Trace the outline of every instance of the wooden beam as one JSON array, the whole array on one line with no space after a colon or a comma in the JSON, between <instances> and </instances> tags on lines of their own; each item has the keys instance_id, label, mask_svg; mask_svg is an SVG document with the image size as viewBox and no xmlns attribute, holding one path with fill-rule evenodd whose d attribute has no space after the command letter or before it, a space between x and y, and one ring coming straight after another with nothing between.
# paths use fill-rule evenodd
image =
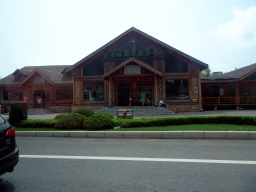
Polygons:
<instances>
[{"instance_id":1,"label":"wooden beam","mask_svg":"<svg viewBox=\"0 0 256 192\"><path fill-rule=\"evenodd\" d=\"M112 106L112 96L111 92L113 91L111 91L112 83L112 77L109 77L109 106Z\"/></svg>"},{"instance_id":2,"label":"wooden beam","mask_svg":"<svg viewBox=\"0 0 256 192\"><path fill-rule=\"evenodd\" d=\"M154 86L155 98L154 96L155 100L155 105L157 105L157 97L158 99L157 91L157 78L155 74L154 79Z\"/></svg>"},{"instance_id":3,"label":"wooden beam","mask_svg":"<svg viewBox=\"0 0 256 192\"><path fill-rule=\"evenodd\" d=\"M73 106L75 106L75 74L73 72Z\"/></svg>"},{"instance_id":4,"label":"wooden beam","mask_svg":"<svg viewBox=\"0 0 256 192\"><path fill-rule=\"evenodd\" d=\"M164 77L162 77L163 91L163 98L165 101L166 97L166 81Z\"/></svg>"}]
</instances>

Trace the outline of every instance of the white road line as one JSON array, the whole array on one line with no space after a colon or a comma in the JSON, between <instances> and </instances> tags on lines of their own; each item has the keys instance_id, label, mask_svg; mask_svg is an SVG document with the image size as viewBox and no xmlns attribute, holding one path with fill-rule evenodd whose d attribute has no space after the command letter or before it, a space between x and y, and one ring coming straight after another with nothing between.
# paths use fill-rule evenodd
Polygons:
<instances>
[{"instance_id":1,"label":"white road line","mask_svg":"<svg viewBox=\"0 0 256 192\"><path fill-rule=\"evenodd\" d=\"M66 156L46 155L21 155L18 157L23 158L30 158L49 159L65 159L84 160L103 160L122 161L139 161L158 162L172 162L191 163L208 163L227 164L239 164L256 165L256 161L252 161L232 160L221 160L201 159L183 159L163 158L153 158L133 157L113 157L93 156Z\"/></svg>"}]
</instances>

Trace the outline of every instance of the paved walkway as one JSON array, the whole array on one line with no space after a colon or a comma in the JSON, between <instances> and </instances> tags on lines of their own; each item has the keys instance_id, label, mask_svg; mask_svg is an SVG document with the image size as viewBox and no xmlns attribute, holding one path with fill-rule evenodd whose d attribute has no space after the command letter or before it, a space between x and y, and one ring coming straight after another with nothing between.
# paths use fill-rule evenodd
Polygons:
<instances>
[{"instance_id":1,"label":"paved walkway","mask_svg":"<svg viewBox=\"0 0 256 192\"><path fill-rule=\"evenodd\" d=\"M176 117L195 116L220 116L218 115L225 116L256 116L256 110L254 109L250 109L252 110L222 110L212 111L194 112L190 112L178 113L174 115L170 115L154 116L134 116L134 119L148 118L152 118L171 117ZM58 115L61 113L54 113L50 114L44 113L42 112L41 114L37 115L30 115L30 113L29 112L28 119L53 119ZM9 116L10 115L6 114L1 114L2 117L8 120Z\"/></svg>"}]
</instances>

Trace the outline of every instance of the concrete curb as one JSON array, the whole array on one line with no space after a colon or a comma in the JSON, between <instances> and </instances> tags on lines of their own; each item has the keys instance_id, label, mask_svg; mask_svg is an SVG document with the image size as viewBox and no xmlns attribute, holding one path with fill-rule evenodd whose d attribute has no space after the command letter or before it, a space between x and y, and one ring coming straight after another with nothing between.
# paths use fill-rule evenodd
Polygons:
<instances>
[{"instance_id":1,"label":"concrete curb","mask_svg":"<svg viewBox=\"0 0 256 192\"><path fill-rule=\"evenodd\" d=\"M119 131L63 131L16 131L16 136L19 137L61 137L84 138L125 138L132 139L136 138L140 139L144 138L145 139L222 139L245 140L256 140L256 131L244 131L246 132L240 131Z\"/></svg>"}]
</instances>

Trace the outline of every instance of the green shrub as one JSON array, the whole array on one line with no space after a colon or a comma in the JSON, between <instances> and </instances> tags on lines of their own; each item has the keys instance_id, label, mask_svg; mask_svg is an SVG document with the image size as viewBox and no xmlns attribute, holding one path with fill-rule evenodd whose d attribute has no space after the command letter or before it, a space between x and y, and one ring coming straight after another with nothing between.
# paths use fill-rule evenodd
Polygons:
<instances>
[{"instance_id":1,"label":"green shrub","mask_svg":"<svg viewBox=\"0 0 256 192\"><path fill-rule=\"evenodd\" d=\"M102 114L112 119L114 119L114 118L111 114L103 112L99 112L95 114Z\"/></svg>"},{"instance_id":2,"label":"green shrub","mask_svg":"<svg viewBox=\"0 0 256 192\"><path fill-rule=\"evenodd\" d=\"M27 112L28 108L27 103L23 102L18 102L20 103L12 103L11 105L9 119L10 124L15 125L16 125L21 121L27 119Z\"/></svg>"},{"instance_id":3,"label":"green shrub","mask_svg":"<svg viewBox=\"0 0 256 192\"><path fill-rule=\"evenodd\" d=\"M61 114L57 115L54 119L58 119L65 118L70 114Z\"/></svg>"},{"instance_id":4,"label":"green shrub","mask_svg":"<svg viewBox=\"0 0 256 192\"><path fill-rule=\"evenodd\" d=\"M58 119L55 125L55 128L62 129L82 129L83 127L84 120L87 118L83 115L78 113L71 113L69 114L63 118Z\"/></svg>"},{"instance_id":5,"label":"green shrub","mask_svg":"<svg viewBox=\"0 0 256 192\"><path fill-rule=\"evenodd\" d=\"M111 120L113 119L109 114L103 113L96 113L85 119L84 124L84 128L91 130L104 129L110 129L114 127L115 125L115 123Z\"/></svg>"},{"instance_id":6,"label":"green shrub","mask_svg":"<svg viewBox=\"0 0 256 192\"><path fill-rule=\"evenodd\" d=\"M55 123L56 125L57 120L23 120L19 122L16 126L16 127L21 128L55 128Z\"/></svg>"},{"instance_id":7,"label":"green shrub","mask_svg":"<svg viewBox=\"0 0 256 192\"><path fill-rule=\"evenodd\" d=\"M180 125L191 124L228 124L249 125L256 125L256 117L240 116L196 116L194 117L177 117L161 118L141 119L123 119L119 118L117 119L113 119L113 122L117 125L121 126L123 128L145 127L156 126Z\"/></svg>"},{"instance_id":8,"label":"green shrub","mask_svg":"<svg viewBox=\"0 0 256 192\"><path fill-rule=\"evenodd\" d=\"M94 114L94 111L90 109L86 108L81 108L77 109L71 112L72 113L78 113L84 115L86 117L88 117Z\"/></svg>"}]
</instances>

